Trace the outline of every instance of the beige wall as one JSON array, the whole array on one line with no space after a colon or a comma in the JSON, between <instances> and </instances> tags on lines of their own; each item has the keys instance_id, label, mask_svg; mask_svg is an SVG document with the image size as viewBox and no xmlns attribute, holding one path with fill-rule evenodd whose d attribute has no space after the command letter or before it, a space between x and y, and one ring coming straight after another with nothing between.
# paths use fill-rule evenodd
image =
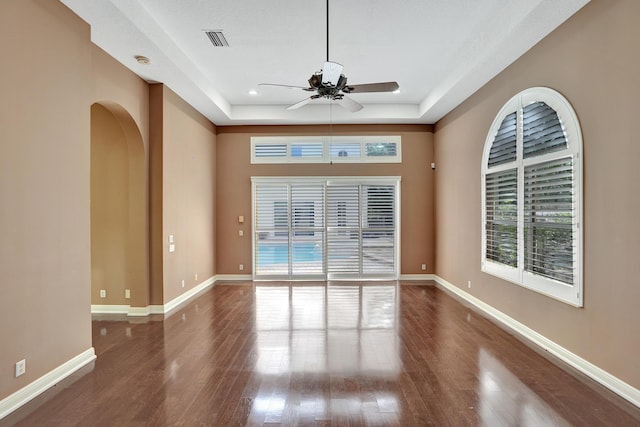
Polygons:
<instances>
[{"instance_id":1,"label":"beige wall","mask_svg":"<svg viewBox=\"0 0 640 427\"><path fill-rule=\"evenodd\" d=\"M217 142L217 274L251 274L252 255L251 218L251 176L401 176L401 274L418 274L434 272L433 172L430 167L433 157L433 134L430 126L396 125L355 125L351 126L332 126L332 133L343 135L363 135L398 134L402 136L402 164L336 164L250 165L250 137L264 135L326 135L329 131L328 126L271 126L219 127ZM237 222L240 215L246 216L245 223L241 225ZM238 229L244 229L244 237L238 237ZM421 270L421 263L427 263L427 272ZM239 263L245 266L244 272L238 270Z\"/></svg>"},{"instance_id":2,"label":"beige wall","mask_svg":"<svg viewBox=\"0 0 640 427\"><path fill-rule=\"evenodd\" d=\"M133 73L96 46L92 44L92 103L106 107L116 120L110 124L114 128L119 127L125 140L128 160L128 183L127 220L128 230L126 244L128 266L126 277L127 285L109 284L119 289L107 293L107 299L96 298L95 291L92 300L93 304L129 304L135 307L145 307L150 303L151 297L149 270L150 263L149 246L149 140L149 85ZM123 291L126 287L131 290L131 297L125 301ZM96 133L92 130L92 136Z\"/></svg>"},{"instance_id":3,"label":"beige wall","mask_svg":"<svg viewBox=\"0 0 640 427\"><path fill-rule=\"evenodd\" d=\"M251 265L251 176L292 175L402 175L402 274L420 274L420 264L427 263L428 270L461 287L472 279L472 294L640 389L640 336L638 332L640 291L633 269L640 250L637 216L640 199L634 198L640 173L635 164L640 155L634 124L638 110L640 63L635 42L640 39L640 2L633 0L593 0L579 13L436 125L435 137L430 126L333 126L335 134L401 134L403 138L403 165L250 165L249 142L250 135L327 134L327 127L258 127L216 128L163 85L150 86L90 43L89 26L58 2L46 0L3 0L0 4L0 50L4 58L0 73L0 228L4 241L0 253L0 400L91 347L90 306L90 106L97 102L109 109L126 111L130 121L120 125L140 132L141 144L132 148L146 165L135 170L145 184L134 199L146 213L133 227L139 233L133 248L146 254L136 276L146 293L132 294L132 305L163 304L216 274L239 274L238 264ZM553 87L572 101L582 125L585 147L585 308L576 309L480 272L480 161L486 133L497 111L514 93L536 85ZM148 240L159 256L159 273L148 281ZM17 379L12 375L15 361L27 359L27 374ZM245 238L237 237L237 215L245 215ZM167 253L168 234L175 235L176 253ZM438 165L435 174L428 166L435 159ZM150 198L147 188L160 192Z\"/></svg>"},{"instance_id":4,"label":"beige wall","mask_svg":"<svg viewBox=\"0 0 640 427\"><path fill-rule=\"evenodd\" d=\"M635 269L640 253L639 198L635 197L640 181L640 146L635 128L638 113L640 58L637 54L637 42L640 38L640 2L633 0L593 0L588 5L436 125L435 150L438 167L436 174L437 274L443 278L635 387L640 389L640 336L638 332L640 291ZM481 234L480 166L483 145L493 119L505 102L519 91L532 86L548 86L564 94L572 104L581 123L584 141L584 308L575 308L480 272ZM472 289L466 289L467 280L472 280Z\"/></svg>"},{"instance_id":5,"label":"beige wall","mask_svg":"<svg viewBox=\"0 0 640 427\"><path fill-rule=\"evenodd\" d=\"M216 272L215 263L215 236L216 127L164 85L153 85L151 98L152 138L152 197L153 215L159 214L158 210L161 205L161 218L155 218L153 246L154 257L162 256L162 302L166 303L206 280L212 278ZM168 253L169 234L174 236L175 252ZM160 267L154 263L155 277L159 274ZM156 171L161 166L161 175Z\"/></svg>"},{"instance_id":6,"label":"beige wall","mask_svg":"<svg viewBox=\"0 0 640 427\"><path fill-rule=\"evenodd\" d=\"M58 2L35 0L3 0L0 4L0 50L3 64L0 68L0 232L3 240L0 252L0 400L91 347L90 286L90 246L89 169L91 48L89 26ZM27 362L27 374L14 379L13 364L24 357Z\"/></svg>"},{"instance_id":7,"label":"beige wall","mask_svg":"<svg viewBox=\"0 0 640 427\"><path fill-rule=\"evenodd\" d=\"M99 104L94 104L91 108L91 269L91 304L128 304L124 294L124 289L130 289L127 274L129 263L128 251L129 197L129 165L127 141L124 132L111 112ZM107 292L106 298L100 298L99 293L101 289Z\"/></svg>"}]
</instances>

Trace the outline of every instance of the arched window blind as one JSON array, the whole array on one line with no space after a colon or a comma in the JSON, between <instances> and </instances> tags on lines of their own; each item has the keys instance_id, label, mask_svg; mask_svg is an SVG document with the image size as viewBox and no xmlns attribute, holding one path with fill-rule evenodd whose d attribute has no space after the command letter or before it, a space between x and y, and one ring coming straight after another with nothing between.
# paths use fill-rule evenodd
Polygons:
<instances>
[{"instance_id":1,"label":"arched window blind","mask_svg":"<svg viewBox=\"0 0 640 427\"><path fill-rule=\"evenodd\" d=\"M582 212L581 205L582 183L581 162L582 138L577 118L567 100L555 91L545 88L532 88L515 96L504 106L495 119L485 143L482 167L482 270L515 283L577 306L582 306Z\"/></svg>"}]
</instances>

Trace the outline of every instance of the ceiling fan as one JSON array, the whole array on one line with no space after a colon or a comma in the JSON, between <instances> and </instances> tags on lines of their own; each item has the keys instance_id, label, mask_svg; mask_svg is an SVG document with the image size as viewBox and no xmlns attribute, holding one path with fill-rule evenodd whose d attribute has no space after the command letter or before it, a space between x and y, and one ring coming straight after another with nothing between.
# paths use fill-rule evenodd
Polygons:
<instances>
[{"instance_id":1,"label":"ceiling fan","mask_svg":"<svg viewBox=\"0 0 640 427\"><path fill-rule=\"evenodd\" d=\"M360 93L383 92L393 92L399 89L398 82L385 82L351 85L347 84L347 78L342 72L343 66L336 62L329 61L329 0L326 0L326 35L327 59L323 66L322 70L314 73L308 80L309 87L278 84L264 83L258 84L262 86L274 86L292 88L298 88L308 92L316 92L312 95L299 102L287 107L287 110L294 110L308 104L313 100L323 98L338 101L338 104L352 112L356 112L362 109L363 105L348 97L344 94Z\"/></svg>"}]
</instances>

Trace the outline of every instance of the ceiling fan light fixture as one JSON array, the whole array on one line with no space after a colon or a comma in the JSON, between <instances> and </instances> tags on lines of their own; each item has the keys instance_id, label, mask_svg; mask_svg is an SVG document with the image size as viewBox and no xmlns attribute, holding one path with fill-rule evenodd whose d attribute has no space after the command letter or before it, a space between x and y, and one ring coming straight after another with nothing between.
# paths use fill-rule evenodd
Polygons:
<instances>
[{"instance_id":1,"label":"ceiling fan light fixture","mask_svg":"<svg viewBox=\"0 0 640 427\"><path fill-rule=\"evenodd\" d=\"M342 73L343 67L340 63L329 61L329 0L326 0L327 8L327 29L326 33L327 37L327 59L323 66L322 70L312 74L308 81L310 87L305 87L277 84L262 83L259 85L275 86L301 89L308 92L316 92L307 98L286 108L288 110L294 110L306 105L313 100L324 98L335 102L342 107L352 112L360 111L364 106L344 94L375 92L393 92L400 88L397 82L384 82L353 85L347 85L347 77Z\"/></svg>"},{"instance_id":2,"label":"ceiling fan light fixture","mask_svg":"<svg viewBox=\"0 0 640 427\"><path fill-rule=\"evenodd\" d=\"M321 85L322 81L322 74L318 74L316 73L315 75L314 73L308 81L310 87L315 88L319 87Z\"/></svg>"},{"instance_id":3,"label":"ceiling fan light fixture","mask_svg":"<svg viewBox=\"0 0 640 427\"><path fill-rule=\"evenodd\" d=\"M322 83L325 85L337 86L339 80L342 74L343 66L339 63L327 61L324 64L322 72Z\"/></svg>"}]
</instances>

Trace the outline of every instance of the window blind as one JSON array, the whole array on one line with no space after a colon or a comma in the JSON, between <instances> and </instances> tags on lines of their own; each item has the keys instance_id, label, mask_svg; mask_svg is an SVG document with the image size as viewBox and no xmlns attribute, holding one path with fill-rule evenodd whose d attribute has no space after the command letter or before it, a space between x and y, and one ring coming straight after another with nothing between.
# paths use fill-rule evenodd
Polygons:
<instances>
[{"instance_id":1,"label":"window blind","mask_svg":"<svg viewBox=\"0 0 640 427\"><path fill-rule=\"evenodd\" d=\"M331 136L261 136L251 137L251 164L324 163L334 162L349 163L401 163L401 135L379 135L345 136L335 135Z\"/></svg>"},{"instance_id":2,"label":"window blind","mask_svg":"<svg viewBox=\"0 0 640 427\"><path fill-rule=\"evenodd\" d=\"M291 157L296 158L319 159L323 159L324 155L324 145L319 142L311 143L297 142L293 142L290 146L291 153Z\"/></svg>"},{"instance_id":3,"label":"window blind","mask_svg":"<svg viewBox=\"0 0 640 427\"><path fill-rule=\"evenodd\" d=\"M561 150L567 147L567 139L561 122L555 110L543 102L537 102L523 107L523 154L524 158L528 158L556 151Z\"/></svg>"},{"instance_id":4,"label":"window blind","mask_svg":"<svg viewBox=\"0 0 640 427\"><path fill-rule=\"evenodd\" d=\"M517 116L515 111L505 117L498 130L492 143L489 156L488 165L490 167L514 161L516 160L516 144Z\"/></svg>"},{"instance_id":5,"label":"window blind","mask_svg":"<svg viewBox=\"0 0 640 427\"><path fill-rule=\"evenodd\" d=\"M363 185L361 197L362 246L363 272L369 274L394 273L395 248L395 187L390 185Z\"/></svg>"},{"instance_id":6,"label":"window blind","mask_svg":"<svg viewBox=\"0 0 640 427\"><path fill-rule=\"evenodd\" d=\"M517 241L517 168L505 171L486 175L485 184L485 217L486 259L494 261L512 267L517 267L517 254L518 250Z\"/></svg>"},{"instance_id":7,"label":"window blind","mask_svg":"<svg viewBox=\"0 0 640 427\"><path fill-rule=\"evenodd\" d=\"M365 150L366 156L390 156L394 157L398 155L398 147L396 142L377 142L375 143L365 143Z\"/></svg>"},{"instance_id":8,"label":"window blind","mask_svg":"<svg viewBox=\"0 0 640 427\"><path fill-rule=\"evenodd\" d=\"M254 270L257 275L276 275L285 276L289 274L289 219L290 215L289 208L289 190L286 184L261 184L255 186L254 194L255 202L254 206L255 224L255 243L256 253Z\"/></svg>"},{"instance_id":9,"label":"window blind","mask_svg":"<svg viewBox=\"0 0 640 427\"><path fill-rule=\"evenodd\" d=\"M270 183L268 178L263 178L258 182L254 181L254 210L255 214L254 231L254 270L256 278L285 279L294 278L325 279L342 279L366 277L397 278L397 232L396 203L397 179L379 183L364 183L350 178L330 179L288 179L278 178L279 183Z\"/></svg>"},{"instance_id":10,"label":"window blind","mask_svg":"<svg viewBox=\"0 0 640 427\"><path fill-rule=\"evenodd\" d=\"M286 144L256 144L254 148L255 158L287 158L287 148Z\"/></svg>"},{"instance_id":11,"label":"window blind","mask_svg":"<svg viewBox=\"0 0 640 427\"><path fill-rule=\"evenodd\" d=\"M359 197L359 185L352 185L328 185L327 190L327 221L328 225L327 236L327 272L330 278L335 275L358 275L360 271L360 230L359 226L360 212Z\"/></svg>"},{"instance_id":12,"label":"window blind","mask_svg":"<svg viewBox=\"0 0 640 427\"><path fill-rule=\"evenodd\" d=\"M359 159L361 155L361 144L357 143L335 142L330 144L330 157L333 159L339 158L338 159L346 157L351 158Z\"/></svg>"},{"instance_id":13,"label":"window blind","mask_svg":"<svg viewBox=\"0 0 640 427\"><path fill-rule=\"evenodd\" d=\"M579 307L583 305L583 281L582 277L583 247L581 225L582 219L582 138L578 119L570 104L560 93L548 88L536 87L521 92L510 99L502 108L494 120L485 142L482 169L483 178L482 223L482 271Z\"/></svg>"},{"instance_id":14,"label":"window blind","mask_svg":"<svg viewBox=\"0 0 640 427\"><path fill-rule=\"evenodd\" d=\"M300 277L323 275L324 271L324 208L324 185L320 183L291 183L290 188L291 204L292 208L291 215L291 222L290 249L292 254L291 259L291 275Z\"/></svg>"},{"instance_id":15,"label":"window blind","mask_svg":"<svg viewBox=\"0 0 640 427\"><path fill-rule=\"evenodd\" d=\"M576 208L573 188L574 165L573 158L569 157L525 167L524 179L524 267L526 271L571 285L573 284L577 247L573 229L573 225L576 218Z\"/></svg>"}]
</instances>

